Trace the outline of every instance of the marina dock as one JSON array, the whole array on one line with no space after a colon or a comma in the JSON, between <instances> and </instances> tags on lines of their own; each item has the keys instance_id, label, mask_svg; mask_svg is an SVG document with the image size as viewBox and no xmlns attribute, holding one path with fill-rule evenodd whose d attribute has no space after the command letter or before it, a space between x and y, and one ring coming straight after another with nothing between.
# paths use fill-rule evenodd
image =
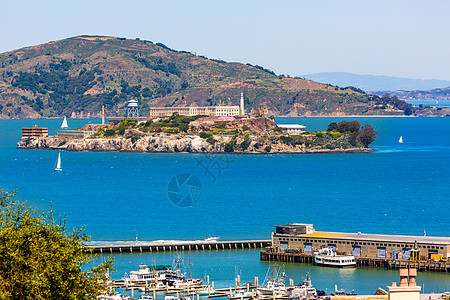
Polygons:
<instances>
[{"instance_id":1,"label":"marina dock","mask_svg":"<svg viewBox=\"0 0 450 300\"><path fill-rule=\"evenodd\" d=\"M259 249L271 246L271 240L252 240L236 241L200 240L198 241L183 241L161 242L136 242L136 244L113 244L91 245L87 246L91 251L93 253L122 253L124 252L129 253L138 252L136 253L151 252L159 252L182 251L193 251L216 250L248 249Z\"/></svg>"}]
</instances>

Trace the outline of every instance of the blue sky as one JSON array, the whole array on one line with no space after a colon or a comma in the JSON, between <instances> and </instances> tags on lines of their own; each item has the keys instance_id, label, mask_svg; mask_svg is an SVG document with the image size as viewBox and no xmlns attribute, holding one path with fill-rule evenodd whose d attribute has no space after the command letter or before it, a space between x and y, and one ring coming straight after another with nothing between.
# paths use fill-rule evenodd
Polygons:
<instances>
[{"instance_id":1,"label":"blue sky","mask_svg":"<svg viewBox=\"0 0 450 300\"><path fill-rule=\"evenodd\" d=\"M396 1L302 0L294 1L282 0L278 1L252 0L202 1L198 0L184 1L166 1L68 0L64 1L48 0L35 1L29 0L5 1L1 5L0 25L2 29L0 48L2 52L83 34L104 35L144 39L163 43L174 49L191 51L212 58L263 65L279 74L299 75L320 72L342 71L363 74L385 75L412 78L430 78L450 80L450 20L448 16L450 1L429 0L425 1Z\"/></svg>"}]
</instances>

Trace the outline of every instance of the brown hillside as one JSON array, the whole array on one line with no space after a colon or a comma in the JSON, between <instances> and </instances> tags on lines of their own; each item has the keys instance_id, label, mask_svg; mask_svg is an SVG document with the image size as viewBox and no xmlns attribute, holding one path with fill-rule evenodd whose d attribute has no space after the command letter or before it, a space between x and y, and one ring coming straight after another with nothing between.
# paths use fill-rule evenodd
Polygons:
<instances>
[{"instance_id":1,"label":"brown hillside","mask_svg":"<svg viewBox=\"0 0 450 300\"><path fill-rule=\"evenodd\" d=\"M267 107L274 115L323 115L364 114L395 112L392 108L373 110L373 104L382 101L381 97L362 94L356 89L336 87L298 78L290 78L276 75L271 71L258 66L226 62L195 55L184 51L171 50L162 44L145 41L111 37L79 36L0 54L0 118L28 118L86 114L97 115L104 104L109 115L123 115L125 102L130 99L137 99L141 105L141 114L145 114L149 106L237 105L240 93L244 93L247 112L254 108Z\"/></svg>"}]
</instances>

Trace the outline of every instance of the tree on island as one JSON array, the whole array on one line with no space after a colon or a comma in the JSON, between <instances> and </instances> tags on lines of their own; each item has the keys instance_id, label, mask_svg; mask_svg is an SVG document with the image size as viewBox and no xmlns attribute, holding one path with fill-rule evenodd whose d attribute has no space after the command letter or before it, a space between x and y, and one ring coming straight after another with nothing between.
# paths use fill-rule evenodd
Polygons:
<instances>
[{"instance_id":1,"label":"tree on island","mask_svg":"<svg viewBox=\"0 0 450 300\"><path fill-rule=\"evenodd\" d=\"M53 212L37 215L35 210L13 199L15 193L10 193L0 188L0 299L94 299L105 288L101 283L107 280L106 271L111 269L113 265L112 259L91 268L87 268L86 264L90 263L95 259L86 248L85 243L90 238L83 233L83 229L74 229L71 233L66 233L66 223L65 218L55 222Z\"/></svg>"},{"instance_id":2,"label":"tree on island","mask_svg":"<svg viewBox=\"0 0 450 300\"><path fill-rule=\"evenodd\" d=\"M374 141L377 133L373 128L371 125L365 124L359 131L358 137L362 144L366 147Z\"/></svg>"},{"instance_id":3,"label":"tree on island","mask_svg":"<svg viewBox=\"0 0 450 300\"><path fill-rule=\"evenodd\" d=\"M349 134L349 143L353 146L357 146L358 142L357 141L358 139L365 148L374 141L377 133L372 126L367 124L361 127L359 121L352 121L348 122L344 120L338 123L333 122L328 125L327 131L332 132L339 132L343 134Z\"/></svg>"},{"instance_id":4,"label":"tree on island","mask_svg":"<svg viewBox=\"0 0 450 300\"><path fill-rule=\"evenodd\" d=\"M360 125L359 121L352 121L348 122L344 120L345 121L338 122L340 123L333 122L328 125L327 131L336 131L344 134L347 133L353 133L358 132L359 128L360 130Z\"/></svg>"}]
</instances>

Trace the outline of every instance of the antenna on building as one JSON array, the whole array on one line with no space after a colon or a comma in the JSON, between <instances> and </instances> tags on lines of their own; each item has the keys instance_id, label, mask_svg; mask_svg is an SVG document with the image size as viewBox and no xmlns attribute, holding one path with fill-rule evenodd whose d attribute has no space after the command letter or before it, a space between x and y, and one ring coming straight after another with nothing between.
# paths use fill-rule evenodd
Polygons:
<instances>
[{"instance_id":1,"label":"antenna on building","mask_svg":"<svg viewBox=\"0 0 450 300\"><path fill-rule=\"evenodd\" d=\"M244 99L243 92L241 92L240 101L240 113L241 115L245 115L244 104Z\"/></svg>"}]
</instances>

